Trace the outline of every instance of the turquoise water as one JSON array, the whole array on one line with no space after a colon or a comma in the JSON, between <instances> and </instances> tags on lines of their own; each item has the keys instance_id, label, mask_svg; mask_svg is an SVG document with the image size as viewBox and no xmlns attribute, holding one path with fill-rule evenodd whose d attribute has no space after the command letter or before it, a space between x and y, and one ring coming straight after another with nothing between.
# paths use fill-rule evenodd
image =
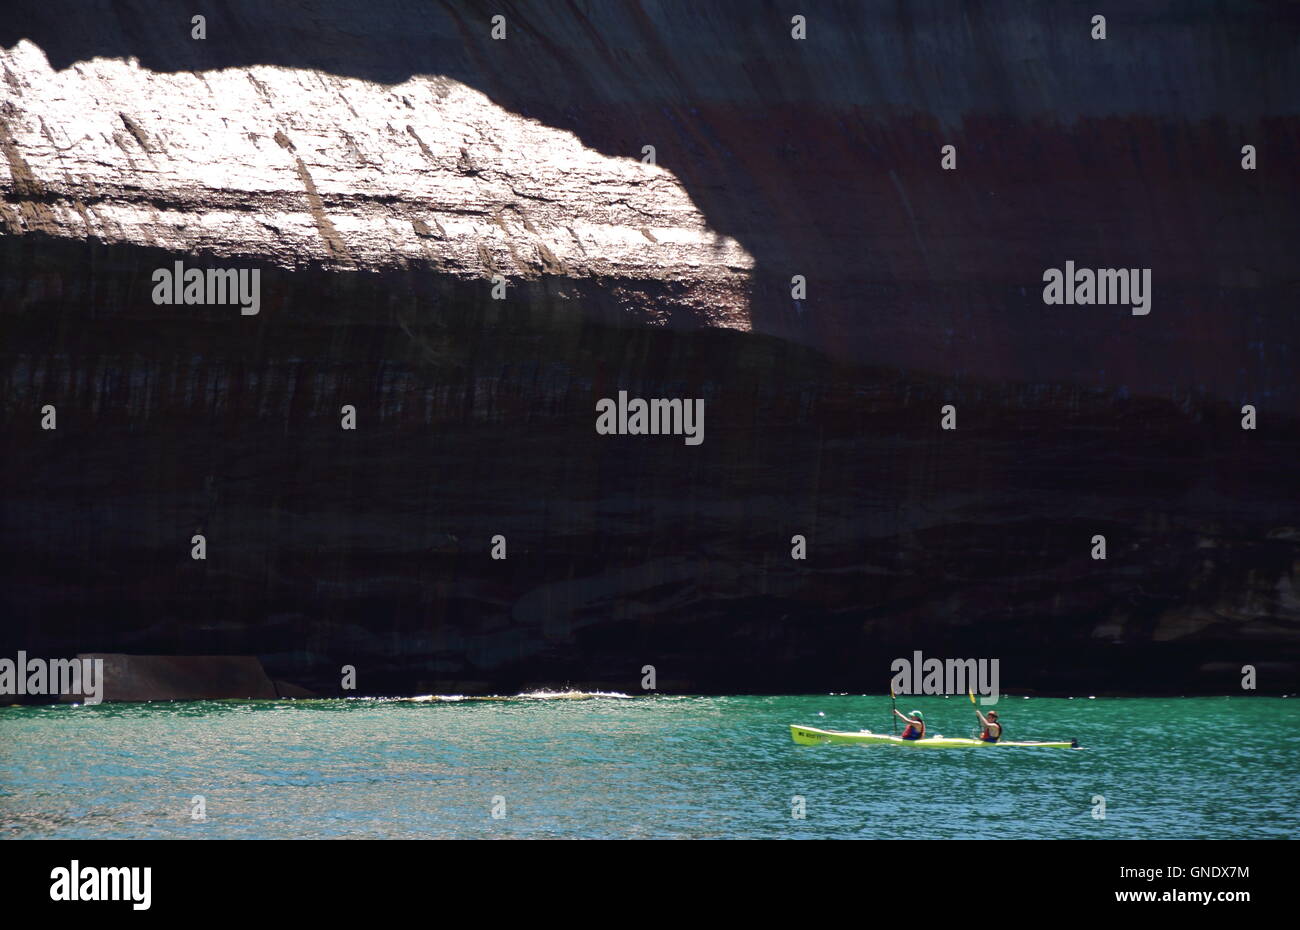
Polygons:
<instances>
[{"instance_id":1,"label":"turquoise water","mask_svg":"<svg viewBox=\"0 0 1300 930\"><path fill-rule=\"evenodd\" d=\"M0 838L289 837L1219 838L1292 837L1300 833L1300 700L1276 698L1112 699L1004 698L999 707L1011 739L1079 738L1084 750L1026 749L921 750L888 746L794 746L788 733L791 721L831 729L889 730L888 697L834 696L692 698L658 697L446 703L398 701L211 702L0 708ZM905 704L923 709L933 733L970 736L974 716L965 698L907 698ZM191 819L194 795L206 798L206 822ZM795 795L806 799L806 818L791 817ZM1105 819L1094 819L1094 796L1105 797Z\"/></svg>"}]
</instances>

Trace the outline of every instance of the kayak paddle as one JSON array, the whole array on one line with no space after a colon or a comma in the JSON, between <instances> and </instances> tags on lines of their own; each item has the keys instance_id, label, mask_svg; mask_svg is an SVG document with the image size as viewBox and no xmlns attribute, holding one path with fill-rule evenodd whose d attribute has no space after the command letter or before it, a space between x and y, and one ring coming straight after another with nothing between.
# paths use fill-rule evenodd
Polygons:
<instances>
[{"instance_id":1,"label":"kayak paddle","mask_svg":"<svg viewBox=\"0 0 1300 930\"><path fill-rule=\"evenodd\" d=\"M891 705L891 709L896 712L896 702L894 689L891 681L890 687ZM896 736L897 730L896 722L897 718L894 713L891 713L891 730Z\"/></svg>"}]
</instances>

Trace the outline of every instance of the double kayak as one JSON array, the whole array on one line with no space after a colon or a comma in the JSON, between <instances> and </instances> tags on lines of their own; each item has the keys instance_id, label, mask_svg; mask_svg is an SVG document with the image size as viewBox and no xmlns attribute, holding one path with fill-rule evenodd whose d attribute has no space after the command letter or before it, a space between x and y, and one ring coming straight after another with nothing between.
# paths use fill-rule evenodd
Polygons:
<instances>
[{"instance_id":1,"label":"double kayak","mask_svg":"<svg viewBox=\"0 0 1300 930\"><path fill-rule=\"evenodd\" d=\"M1062 741L1002 741L990 743L976 739L938 736L917 740L905 740L897 736L874 733L868 730L853 732L832 731L791 724L791 733L794 743L804 745L839 744L884 744L908 746L922 748L1024 747L1055 748L1078 748L1078 740Z\"/></svg>"}]
</instances>

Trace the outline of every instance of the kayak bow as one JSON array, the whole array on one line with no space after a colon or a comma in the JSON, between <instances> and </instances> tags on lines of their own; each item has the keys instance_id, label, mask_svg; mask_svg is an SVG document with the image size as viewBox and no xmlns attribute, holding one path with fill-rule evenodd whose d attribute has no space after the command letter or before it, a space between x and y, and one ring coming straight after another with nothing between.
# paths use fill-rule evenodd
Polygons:
<instances>
[{"instance_id":1,"label":"kayak bow","mask_svg":"<svg viewBox=\"0 0 1300 930\"><path fill-rule=\"evenodd\" d=\"M823 730L816 728L790 724L793 742L804 745L839 744L881 744L913 746L921 748L1026 747L1057 748L1078 748L1078 740L1049 742L1021 741L1003 741L991 743L976 739L937 736L919 740L905 740L900 737L886 734L877 734L867 730L856 732L846 732Z\"/></svg>"}]
</instances>

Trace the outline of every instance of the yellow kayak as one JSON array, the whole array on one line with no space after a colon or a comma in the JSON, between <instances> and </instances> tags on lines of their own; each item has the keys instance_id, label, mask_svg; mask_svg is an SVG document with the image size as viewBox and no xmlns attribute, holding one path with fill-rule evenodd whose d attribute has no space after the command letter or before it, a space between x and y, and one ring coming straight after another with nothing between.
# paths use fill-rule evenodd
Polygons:
<instances>
[{"instance_id":1,"label":"yellow kayak","mask_svg":"<svg viewBox=\"0 0 1300 930\"><path fill-rule=\"evenodd\" d=\"M885 744L927 748L1021 747L1062 748L1078 748L1077 740L1051 742L1037 741L1001 741L994 744L976 739L937 736L919 740L905 740L900 737L887 734L879 734L866 730L855 732L832 731L791 724L791 734L794 742L803 745L838 744Z\"/></svg>"}]
</instances>

